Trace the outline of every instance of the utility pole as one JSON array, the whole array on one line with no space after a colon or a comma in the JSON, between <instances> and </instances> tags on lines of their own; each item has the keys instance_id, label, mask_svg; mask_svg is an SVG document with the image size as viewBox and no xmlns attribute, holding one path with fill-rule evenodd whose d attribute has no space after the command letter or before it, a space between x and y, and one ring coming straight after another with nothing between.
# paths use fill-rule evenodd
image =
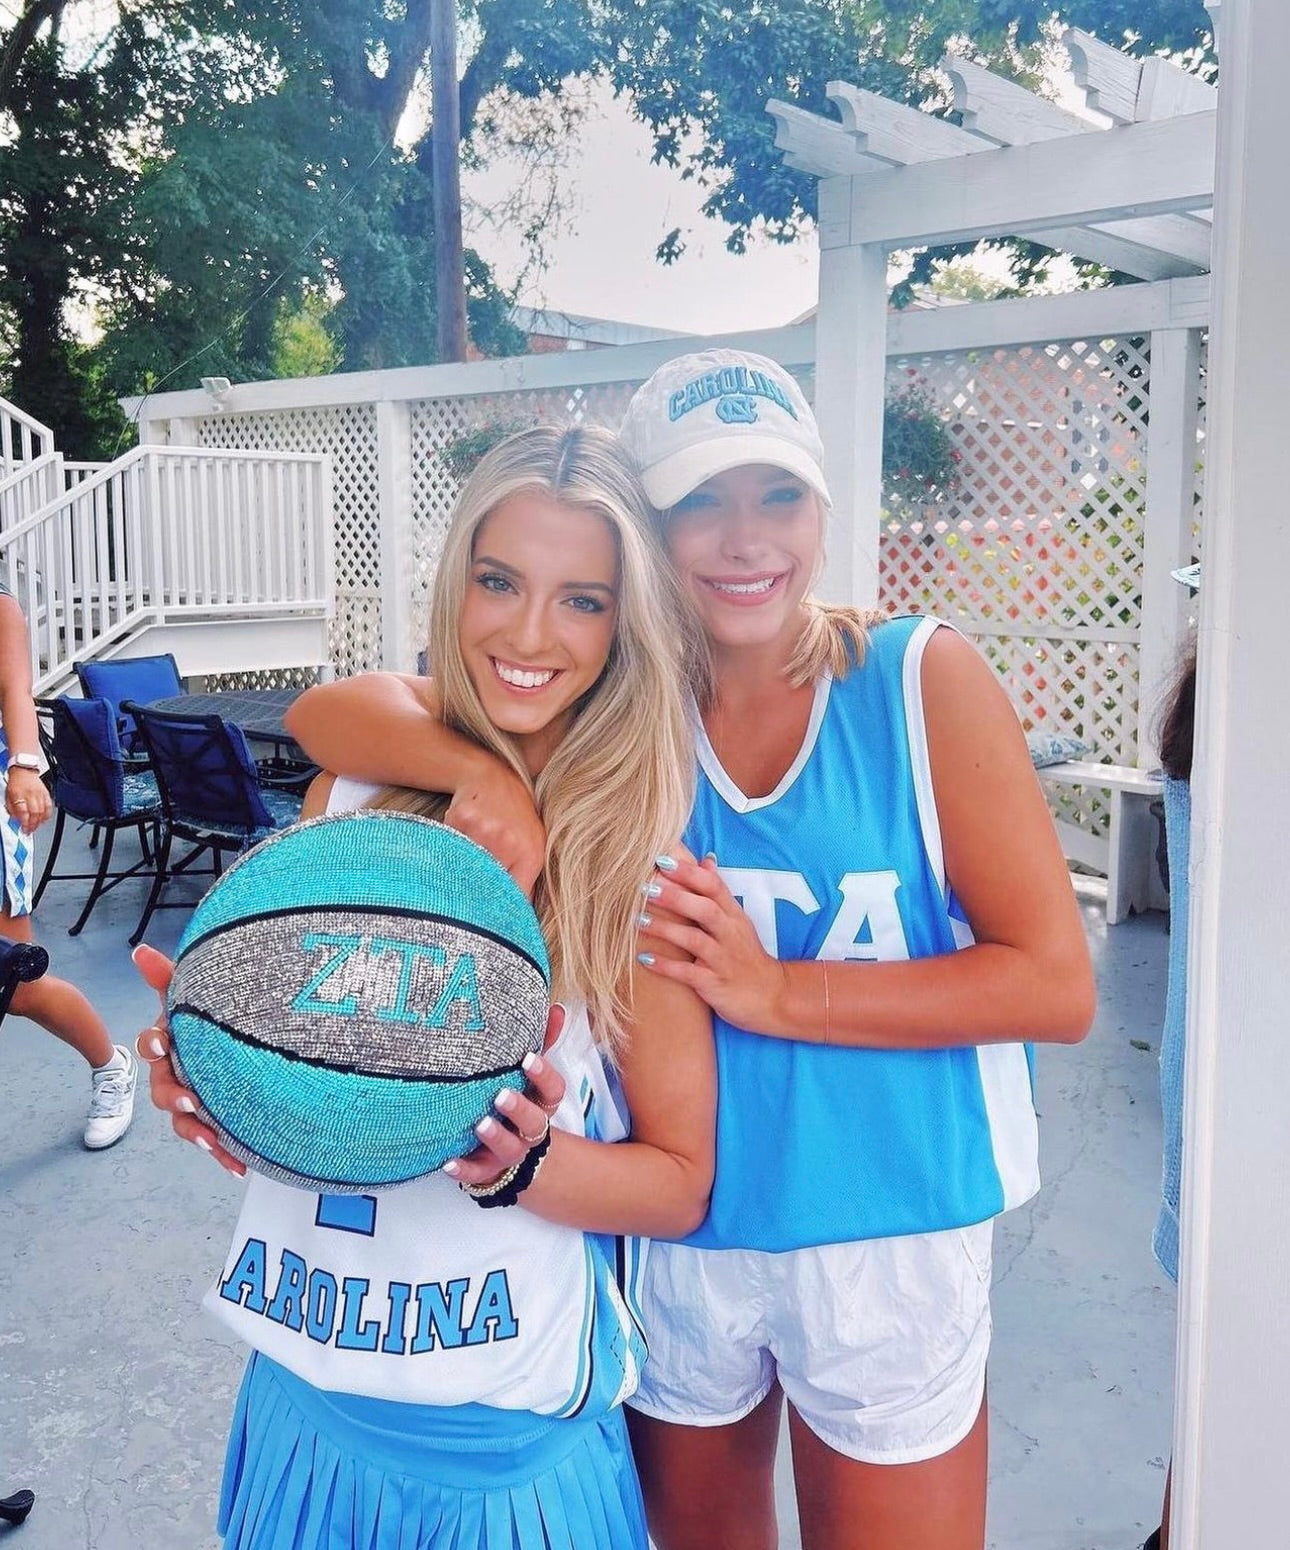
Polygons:
<instances>
[{"instance_id":1,"label":"utility pole","mask_svg":"<svg viewBox=\"0 0 1290 1550\"><path fill-rule=\"evenodd\" d=\"M432 163L438 356L443 361L466 360L466 332L459 163L460 121L460 99L457 73L455 0L431 0Z\"/></svg>"}]
</instances>

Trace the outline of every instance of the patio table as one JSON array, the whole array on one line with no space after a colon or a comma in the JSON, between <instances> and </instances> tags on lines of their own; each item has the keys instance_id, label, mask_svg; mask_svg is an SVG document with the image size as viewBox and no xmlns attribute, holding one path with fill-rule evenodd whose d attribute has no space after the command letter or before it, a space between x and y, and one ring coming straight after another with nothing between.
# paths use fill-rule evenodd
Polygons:
<instances>
[{"instance_id":1,"label":"patio table","mask_svg":"<svg viewBox=\"0 0 1290 1550\"><path fill-rule=\"evenodd\" d=\"M191 715L217 715L226 721L241 728L246 737L275 744L275 757L285 749L298 752L298 745L282 725L286 712L303 691L299 686L290 688L222 690L167 697L150 702L148 708L163 712Z\"/></svg>"}]
</instances>

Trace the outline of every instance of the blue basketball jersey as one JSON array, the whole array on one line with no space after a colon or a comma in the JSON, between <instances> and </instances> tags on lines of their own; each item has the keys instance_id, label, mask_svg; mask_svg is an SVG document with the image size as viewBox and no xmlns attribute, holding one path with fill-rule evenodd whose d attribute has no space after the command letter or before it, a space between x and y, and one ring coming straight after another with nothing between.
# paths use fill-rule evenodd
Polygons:
<instances>
[{"instance_id":1,"label":"blue basketball jersey","mask_svg":"<svg viewBox=\"0 0 1290 1550\"><path fill-rule=\"evenodd\" d=\"M716 1175L709 1216L685 1242L698 1246L784 1251L817 1244L942 1230L982 1221L1029 1198L1039 1186L1029 1047L1019 1044L892 1051L830 1047L746 1033L717 1017L715 1021L719 1090ZM753 922L764 948L780 960L897 961L949 953L971 944L973 935L945 877L923 718L920 671L923 651L939 621L906 617L876 626L862 664L842 679L821 678L801 751L773 793L748 799L733 785L700 728L698 791L685 842L695 854L715 853L720 873Z\"/></svg>"}]
</instances>

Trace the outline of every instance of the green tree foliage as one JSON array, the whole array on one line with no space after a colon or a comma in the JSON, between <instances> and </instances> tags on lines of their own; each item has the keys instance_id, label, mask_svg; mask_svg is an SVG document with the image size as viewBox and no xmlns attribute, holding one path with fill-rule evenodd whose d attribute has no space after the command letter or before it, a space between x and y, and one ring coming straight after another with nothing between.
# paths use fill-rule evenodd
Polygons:
<instances>
[{"instance_id":1,"label":"green tree foliage","mask_svg":"<svg viewBox=\"0 0 1290 1550\"><path fill-rule=\"evenodd\" d=\"M29 46L7 82L17 131L0 149L0 315L7 322L4 379L11 396L34 406L71 452L88 452L116 430L120 418L99 368L71 331L67 308L75 279L108 290L119 278L121 257L118 240L129 180L114 158L111 146L122 125L115 70L73 73L65 70L57 43L45 39Z\"/></svg>"},{"instance_id":2,"label":"green tree foliage","mask_svg":"<svg viewBox=\"0 0 1290 1550\"><path fill-rule=\"evenodd\" d=\"M33 412L66 428L71 450L102 444L111 394L193 385L202 374L262 377L303 358L350 370L434 359L433 227L427 110L430 0L117 0L111 30L87 48L87 30L106 13L94 0L14 0L0 33L0 363L8 388ZM933 111L949 111L934 65L949 45L1030 83L1036 80L1034 47L1054 15L1129 48L1182 50L1195 69L1213 69L1201 0L726 0L460 0L461 106L466 158L485 161L510 103L552 126L554 142L575 118L564 89L571 79L607 78L653 135L656 157L700 182L737 251L755 229L791 241L814 216L815 182L783 166L764 104L773 96L828 114L825 83L838 77ZM488 354L522 349L505 296L479 255L467 254L468 309L473 342ZM1020 243L1013 252L1018 285L1043 274L1047 251ZM102 338L87 347L67 321L92 307ZM669 260L685 247L679 230L659 250Z\"/></svg>"},{"instance_id":3,"label":"green tree foliage","mask_svg":"<svg viewBox=\"0 0 1290 1550\"><path fill-rule=\"evenodd\" d=\"M339 352L328 326L332 305L322 293L312 292L305 295L297 307L280 305L273 327L272 374L277 377L291 378L325 375L335 370L339 362Z\"/></svg>"},{"instance_id":4,"label":"green tree foliage","mask_svg":"<svg viewBox=\"0 0 1290 1550\"><path fill-rule=\"evenodd\" d=\"M951 106L935 66L950 47L1032 87L1039 81L1037 46L1056 22L1094 31L1115 47L1183 52L1198 69L1212 65L1209 24L1202 0L751 0L735 8L719 0L638 0L621 8L626 26L611 69L615 83L653 133L656 159L680 169L708 191L704 212L729 224L728 247L740 252L754 228L779 241L792 241L815 217L816 180L786 167L774 146L775 125L763 109L772 97L831 118L835 114L824 89L830 80L843 80L904 103L947 114ZM658 251L664 262L680 257L685 234L671 232ZM1022 248L1017 273L1024 285L1041 256Z\"/></svg>"}]
</instances>

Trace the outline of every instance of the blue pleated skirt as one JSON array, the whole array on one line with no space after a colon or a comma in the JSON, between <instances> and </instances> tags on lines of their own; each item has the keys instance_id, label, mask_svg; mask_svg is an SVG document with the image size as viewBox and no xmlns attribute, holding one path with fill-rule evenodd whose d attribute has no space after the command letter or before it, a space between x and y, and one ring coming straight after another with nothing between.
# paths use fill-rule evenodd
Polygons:
<instances>
[{"instance_id":1,"label":"blue pleated skirt","mask_svg":"<svg viewBox=\"0 0 1290 1550\"><path fill-rule=\"evenodd\" d=\"M562 1419L472 1405L444 1409L321 1392L257 1352L251 1356L238 1397L225 1465L218 1520L226 1550L648 1550L643 1505L620 1407L599 1418Z\"/></svg>"}]
</instances>

